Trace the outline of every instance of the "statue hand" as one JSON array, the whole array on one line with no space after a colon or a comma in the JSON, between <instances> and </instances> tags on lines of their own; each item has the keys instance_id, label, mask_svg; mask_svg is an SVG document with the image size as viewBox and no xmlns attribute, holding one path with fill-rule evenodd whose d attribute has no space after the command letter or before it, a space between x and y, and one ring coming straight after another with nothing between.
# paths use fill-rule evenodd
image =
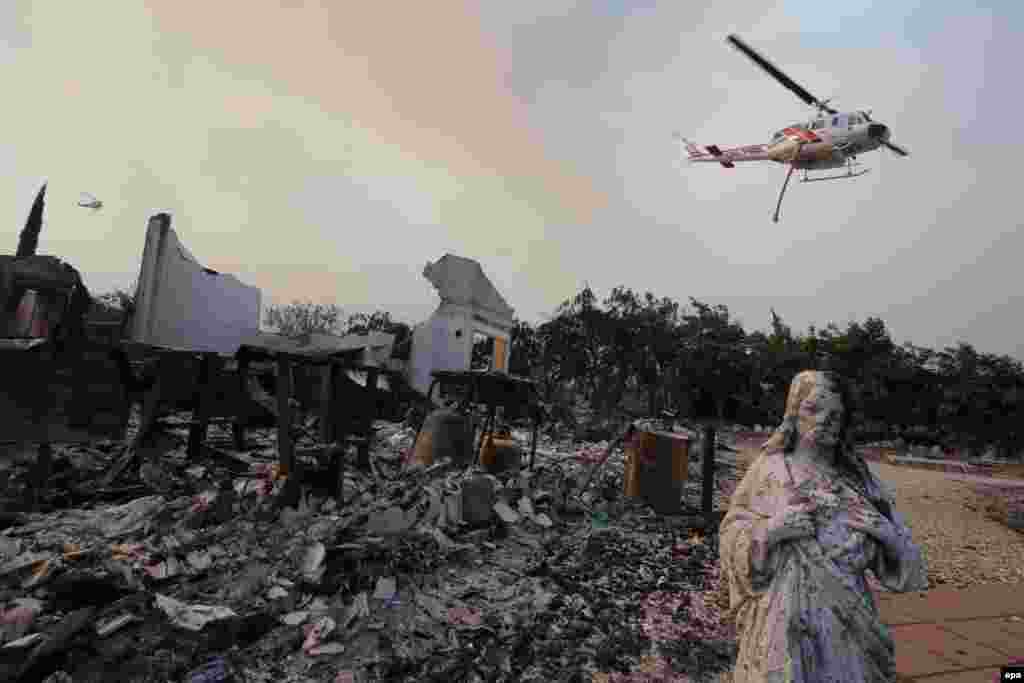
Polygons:
<instances>
[{"instance_id":1,"label":"statue hand","mask_svg":"<svg viewBox=\"0 0 1024 683\"><path fill-rule=\"evenodd\" d=\"M800 503L793 505L789 505L774 517L770 522L768 536L770 546L777 543L815 536L816 532L812 514L816 507L811 503Z\"/></svg>"},{"instance_id":2,"label":"statue hand","mask_svg":"<svg viewBox=\"0 0 1024 683\"><path fill-rule=\"evenodd\" d=\"M850 510L846 525L850 528L864 533L885 544L891 541L896 536L896 530L892 522L870 506L859 506Z\"/></svg>"}]
</instances>

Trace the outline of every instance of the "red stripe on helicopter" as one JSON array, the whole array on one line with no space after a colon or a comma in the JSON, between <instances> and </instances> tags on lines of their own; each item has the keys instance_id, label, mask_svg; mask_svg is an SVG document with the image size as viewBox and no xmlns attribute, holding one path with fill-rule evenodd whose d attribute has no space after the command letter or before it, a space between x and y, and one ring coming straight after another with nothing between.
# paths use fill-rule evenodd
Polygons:
<instances>
[{"instance_id":1,"label":"red stripe on helicopter","mask_svg":"<svg viewBox=\"0 0 1024 683\"><path fill-rule=\"evenodd\" d=\"M786 136L795 137L806 142L819 142L821 141L819 137L811 131L806 129L801 128L791 127L783 130L783 132Z\"/></svg>"}]
</instances>

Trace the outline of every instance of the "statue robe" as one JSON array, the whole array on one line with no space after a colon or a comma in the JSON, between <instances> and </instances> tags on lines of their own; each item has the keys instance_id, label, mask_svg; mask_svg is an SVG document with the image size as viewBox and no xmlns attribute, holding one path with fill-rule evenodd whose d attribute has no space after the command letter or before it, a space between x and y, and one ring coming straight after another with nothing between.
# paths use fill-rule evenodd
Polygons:
<instances>
[{"instance_id":1,"label":"statue robe","mask_svg":"<svg viewBox=\"0 0 1024 683\"><path fill-rule=\"evenodd\" d=\"M740 646L733 683L890 683L895 681L894 642L881 620L864 574L869 568L884 587L899 592L927 589L927 579L922 556L902 518L895 512L891 496L862 460L858 463L868 480L862 491L811 450L797 448L791 455L767 444L734 493L730 508L720 527L720 547L723 575L729 583L730 609L735 618ZM786 506L795 488L819 505L814 514L816 536L767 546L767 525L772 516ZM888 501L892 524L885 544L845 525L864 505L875 509L870 499Z\"/></svg>"}]
</instances>

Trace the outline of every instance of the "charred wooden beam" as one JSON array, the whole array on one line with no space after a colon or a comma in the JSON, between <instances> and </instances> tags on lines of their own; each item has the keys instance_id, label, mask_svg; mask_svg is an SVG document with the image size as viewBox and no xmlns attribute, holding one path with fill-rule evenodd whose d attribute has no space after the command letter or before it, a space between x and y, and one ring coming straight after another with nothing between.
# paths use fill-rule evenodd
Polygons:
<instances>
[{"instance_id":1,"label":"charred wooden beam","mask_svg":"<svg viewBox=\"0 0 1024 683\"><path fill-rule=\"evenodd\" d=\"M39 237L43 223L43 217L45 206L45 193L48 185L44 182L34 201L25 225L19 237L19 241L16 253L17 259L35 255L38 247Z\"/></svg>"},{"instance_id":2,"label":"charred wooden beam","mask_svg":"<svg viewBox=\"0 0 1024 683\"><path fill-rule=\"evenodd\" d=\"M248 410L248 372L251 359L249 353L243 348L236 354L238 378L238 411L232 427L235 449L241 451L246 448L245 429L249 417Z\"/></svg>"},{"instance_id":3,"label":"charred wooden beam","mask_svg":"<svg viewBox=\"0 0 1024 683\"><path fill-rule=\"evenodd\" d=\"M213 398L212 394L215 383L215 379L220 373L221 361L219 357L214 354L203 354L198 365L197 377L193 397L193 407L187 452L190 460L199 457L203 443L207 436Z\"/></svg>"},{"instance_id":4,"label":"charred wooden beam","mask_svg":"<svg viewBox=\"0 0 1024 683\"><path fill-rule=\"evenodd\" d=\"M716 430L712 424L704 425L702 457L702 511L706 520L711 520L714 512L714 503L713 499L714 485L715 451Z\"/></svg>"},{"instance_id":5,"label":"charred wooden beam","mask_svg":"<svg viewBox=\"0 0 1024 683\"><path fill-rule=\"evenodd\" d=\"M366 413L363 417L362 424L364 431L363 435L364 441L359 445L357 464L359 468L368 471L370 470L370 454L373 435L373 423L377 416L378 393L377 388L379 373L379 369L375 367L367 368L366 389L367 394L365 409Z\"/></svg>"},{"instance_id":6,"label":"charred wooden beam","mask_svg":"<svg viewBox=\"0 0 1024 683\"><path fill-rule=\"evenodd\" d=\"M333 364L329 364L318 369L320 374L320 393L319 416L320 423L319 428L321 441L327 443L332 440L331 413L334 395L335 377L336 373Z\"/></svg>"},{"instance_id":7,"label":"charred wooden beam","mask_svg":"<svg viewBox=\"0 0 1024 683\"><path fill-rule=\"evenodd\" d=\"M289 477L294 465L294 456L291 430L292 426L292 409L290 401L292 394L291 362L285 357L280 355L277 360L277 380L278 440L279 461L282 473Z\"/></svg>"}]
</instances>

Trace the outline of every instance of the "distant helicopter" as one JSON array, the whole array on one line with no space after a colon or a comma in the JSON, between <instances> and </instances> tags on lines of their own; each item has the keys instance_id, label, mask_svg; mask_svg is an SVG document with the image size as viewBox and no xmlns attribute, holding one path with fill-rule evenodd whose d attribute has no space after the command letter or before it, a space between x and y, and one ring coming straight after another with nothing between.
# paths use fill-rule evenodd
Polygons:
<instances>
[{"instance_id":1,"label":"distant helicopter","mask_svg":"<svg viewBox=\"0 0 1024 683\"><path fill-rule=\"evenodd\" d=\"M869 169L855 170L860 164L856 160L857 155L875 150L883 146L902 157L908 156L910 152L890 141L891 133L889 127L872 119L869 111L840 112L828 106L828 100L823 101L816 98L735 35L730 35L727 39L730 44L748 57L807 104L816 108L817 116L808 122L794 124L775 132L770 143L762 145L752 145L722 150L715 145L707 145L704 153L693 143L677 133L675 135L686 147L690 162L716 162L727 168L734 168L735 162L766 161L788 164L789 168L778 198L772 221L778 223L782 200L792 174L795 169L804 170L802 182L851 178L866 174ZM844 167L848 169L846 173L810 178L808 172Z\"/></svg>"},{"instance_id":2,"label":"distant helicopter","mask_svg":"<svg viewBox=\"0 0 1024 683\"><path fill-rule=\"evenodd\" d=\"M77 204L79 207L86 208L96 211L102 208L103 204L99 199L89 193L84 192L80 194L80 199Z\"/></svg>"}]
</instances>

